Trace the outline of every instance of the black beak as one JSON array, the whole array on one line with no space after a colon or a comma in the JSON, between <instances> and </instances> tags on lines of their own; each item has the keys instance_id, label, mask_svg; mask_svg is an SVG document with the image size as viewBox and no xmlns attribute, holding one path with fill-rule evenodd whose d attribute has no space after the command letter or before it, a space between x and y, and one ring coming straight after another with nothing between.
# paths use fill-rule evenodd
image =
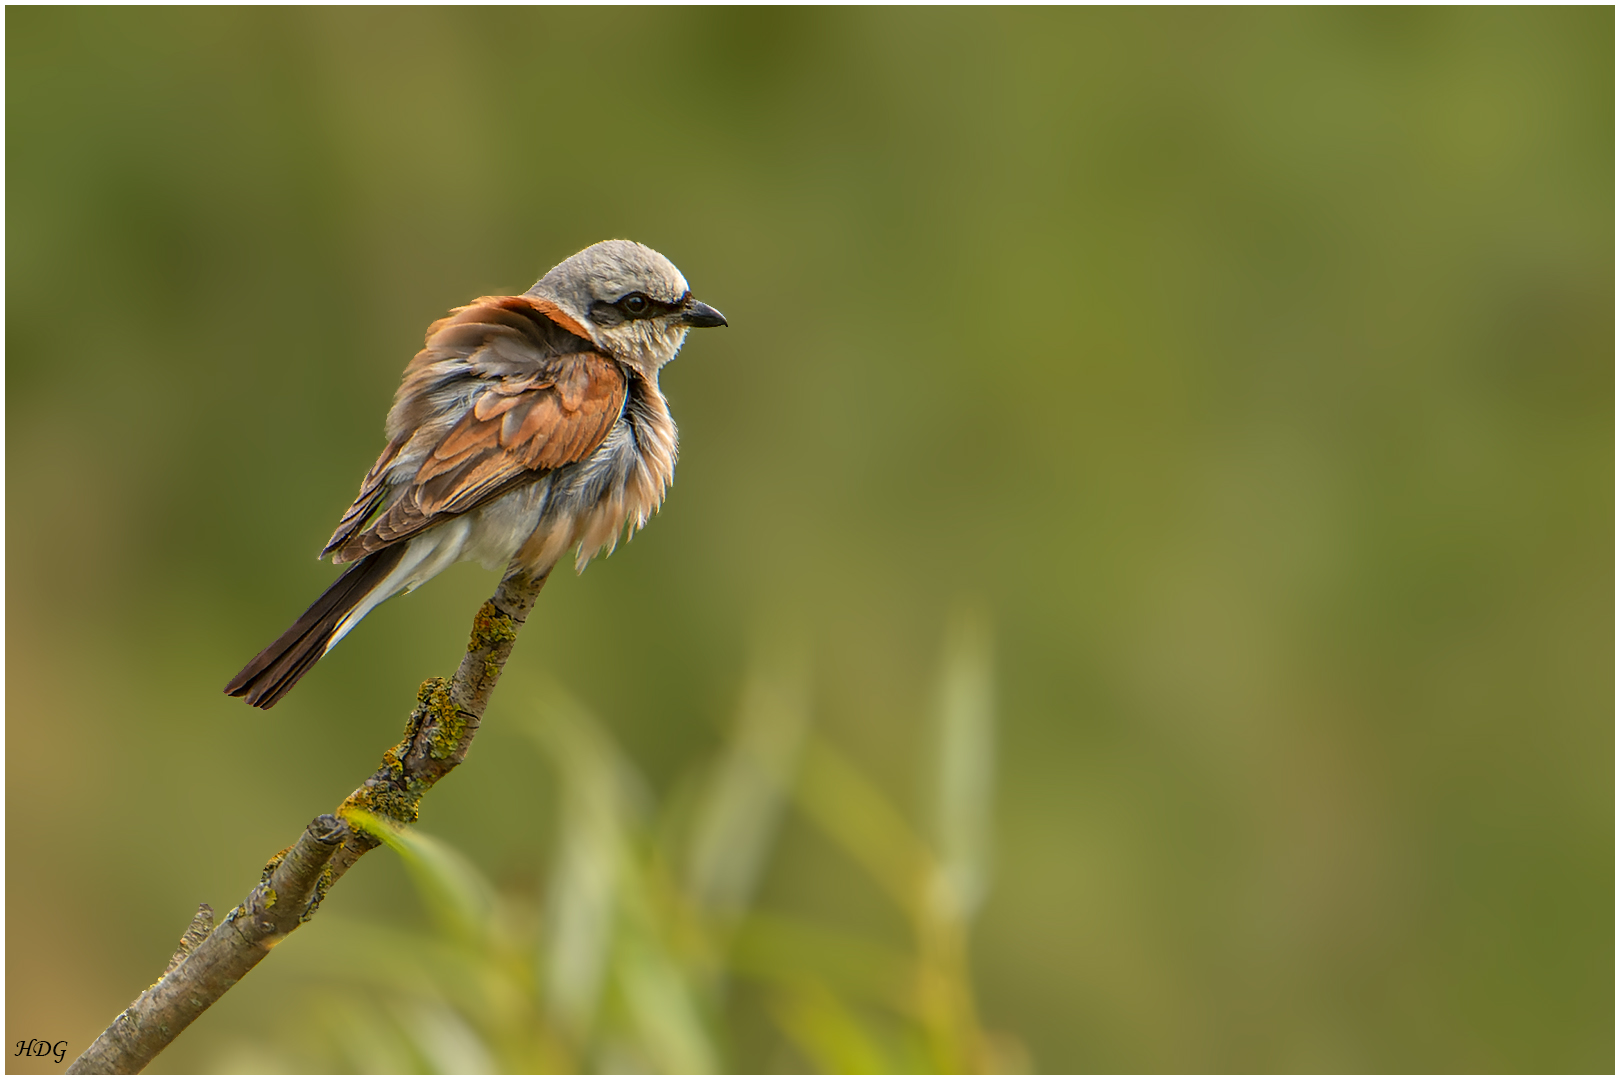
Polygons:
<instances>
[{"instance_id":1,"label":"black beak","mask_svg":"<svg viewBox=\"0 0 1620 1080\"><path fill-rule=\"evenodd\" d=\"M691 327L704 327L727 326L728 322L721 312L706 304L689 298L682 307L680 314L682 322Z\"/></svg>"}]
</instances>

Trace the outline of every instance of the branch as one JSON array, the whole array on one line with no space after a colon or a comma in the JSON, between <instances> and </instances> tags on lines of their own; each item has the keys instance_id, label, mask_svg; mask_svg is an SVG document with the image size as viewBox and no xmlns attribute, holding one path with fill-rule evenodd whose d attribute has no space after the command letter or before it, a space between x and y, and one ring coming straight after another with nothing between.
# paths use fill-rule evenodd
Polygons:
<instances>
[{"instance_id":1,"label":"branch","mask_svg":"<svg viewBox=\"0 0 1620 1080\"><path fill-rule=\"evenodd\" d=\"M414 823L423 794L465 759L490 696L545 580L510 568L491 599L484 603L475 618L467 651L453 679L434 678L424 682L400 743L386 752L377 771L331 814L318 816L294 845L271 858L254 890L215 927L212 909L202 904L163 975L128 1007L68 1069L69 1074L130 1074L140 1072L189 1025L267 955L278 942L311 917L333 883L381 841L348 825L346 812L354 807L399 824Z\"/></svg>"}]
</instances>

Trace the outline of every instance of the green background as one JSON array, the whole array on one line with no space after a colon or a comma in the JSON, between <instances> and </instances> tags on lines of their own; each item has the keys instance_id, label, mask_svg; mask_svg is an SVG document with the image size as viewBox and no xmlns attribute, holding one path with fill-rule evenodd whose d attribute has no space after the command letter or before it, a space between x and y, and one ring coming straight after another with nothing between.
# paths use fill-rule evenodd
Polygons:
<instances>
[{"instance_id":1,"label":"green background","mask_svg":"<svg viewBox=\"0 0 1620 1080\"><path fill-rule=\"evenodd\" d=\"M426 803L424 822L500 880L537 877L553 811L533 754L515 731L529 673L547 673L592 706L660 792L713 752L761 642L797 640L813 660L816 724L908 806L947 613L975 605L994 623L1000 724L995 877L972 957L985 1022L1020 1039L1041 1071L1610 1071L1614 1069L1613 10L134 10L9 8L7 26L7 1039L68 1039L72 1057L160 970L195 903L239 900L266 858L373 769L425 676L449 672L493 576L469 564L378 610L269 715L218 692L333 576L312 559L380 447L382 415L427 323L480 293L520 292L561 257L604 237L630 236L666 253L732 326L696 334L663 379L684 444L672 498L645 533L579 578L560 573L543 596L468 764ZM826 844L790 825L764 883L767 903L888 934L881 904ZM279 1039L277 954L157 1061L157 1071L212 1070L240 1043ZM329 902L354 920L415 918L401 871L384 853L362 863Z\"/></svg>"}]
</instances>

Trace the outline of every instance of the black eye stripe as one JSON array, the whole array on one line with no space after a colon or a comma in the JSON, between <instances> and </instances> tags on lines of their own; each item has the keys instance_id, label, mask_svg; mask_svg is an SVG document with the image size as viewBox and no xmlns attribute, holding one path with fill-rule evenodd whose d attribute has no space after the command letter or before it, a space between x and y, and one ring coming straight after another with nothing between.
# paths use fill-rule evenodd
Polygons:
<instances>
[{"instance_id":1,"label":"black eye stripe","mask_svg":"<svg viewBox=\"0 0 1620 1080\"><path fill-rule=\"evenodd\" d=\"M679 305L667 303L650 298L646 294L636 291L625 295L612 305L624 318L633 320L650 318L668 314L677 310Z\"/></svg>"}]
</instances>

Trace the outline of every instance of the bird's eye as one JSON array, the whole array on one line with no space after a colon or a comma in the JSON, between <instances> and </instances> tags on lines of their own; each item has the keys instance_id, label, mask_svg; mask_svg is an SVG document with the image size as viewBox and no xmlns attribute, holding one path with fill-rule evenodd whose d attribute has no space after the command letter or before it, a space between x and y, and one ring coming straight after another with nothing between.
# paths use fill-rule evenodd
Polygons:
<instances>
[{"instance_id":1,"label":"bird's eye","mask_svg":"<svg viewBox=\"0 0 1620 1080\"><path fill-rule=\"evenodd\" d=\"M637 291L628 295L621 299L618 304L625 314L633 318L648 314L650 303L647 297Z\"/></svg>"}]
</instances>

